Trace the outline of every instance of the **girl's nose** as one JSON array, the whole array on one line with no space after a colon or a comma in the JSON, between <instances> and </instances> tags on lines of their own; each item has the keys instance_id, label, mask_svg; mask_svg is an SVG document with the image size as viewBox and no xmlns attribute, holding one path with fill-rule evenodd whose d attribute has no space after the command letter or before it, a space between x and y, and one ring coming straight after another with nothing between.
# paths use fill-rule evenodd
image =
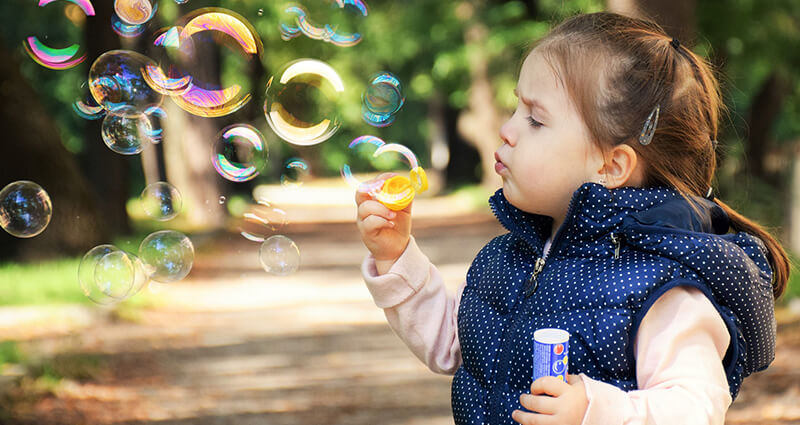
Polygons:
<instances>
[{"instance_id":1,"label":"girl's nose","mask_svg":"<svg viewBox=\"0 0 800 425\"><path fill-rule=\"evenodd\" d=\"M511 119L510 119L504 123L500 129L499 135L502 141L507 144L513 146L515 141L514 134L512 127Z\"/></svg>"}]
</instances>

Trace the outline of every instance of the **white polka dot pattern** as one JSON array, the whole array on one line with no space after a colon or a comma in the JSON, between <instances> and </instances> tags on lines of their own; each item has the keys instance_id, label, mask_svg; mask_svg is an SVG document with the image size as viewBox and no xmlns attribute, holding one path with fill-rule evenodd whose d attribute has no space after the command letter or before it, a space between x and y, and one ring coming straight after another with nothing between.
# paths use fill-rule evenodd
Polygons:
<instances>
[{"instance_id":1,"label":"white polka dot pattern","mask_svg":"<svg viewBox=\"0 0 800 425\"><path fill-rule=\"evenodd\" d=\"M537 257L541 257L544 243L552 222L550 218L525 213L508 204L500 190L489 200L494 212L509 233L495 238L480 251L469 270L459 310L458 327L463 363L453 379L452 406L456 424L514 424L510 412L521 408L518 395L529 390L532 379L533 331L552 326L570 331L569 373L582 373L625 390L637 389L633 343L640 320L655 300L673 286L688 285L701 289L716 307L730 329L733 342L724 361L732 396L735 397L744 376L767 367L774 357L775 334L771 274L762 242L746 233L727 234L727 217L714 202L697 200L699 216L686 200L670 189L621 188L612 191L589 182L575 192L564 224L555 237L536 285L529 285Z\"/></svg>"}]
</instances>

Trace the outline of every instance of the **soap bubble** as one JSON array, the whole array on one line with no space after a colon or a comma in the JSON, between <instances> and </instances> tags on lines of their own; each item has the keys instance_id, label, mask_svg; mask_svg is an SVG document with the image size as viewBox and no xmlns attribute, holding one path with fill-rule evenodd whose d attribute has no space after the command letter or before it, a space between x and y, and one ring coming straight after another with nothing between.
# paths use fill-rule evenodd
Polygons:
<instances>
[{"instance_id":1,"label":"soap bubble","mask_svg":"<svg viewBox=\"0 0 800 425\"><path fill-rule=\"evenodd\" d=\"M43 66L51 69L60 70L71 68L83 62L87 56L84 48L77 44L71 44L62 48L52 47L46 44L38 36L28 36L23 41L23 46L30 57L36 62ZM95 15L94 8L89 0L71 0L72 4L67 6L63 14L74 23L79 26L85 17ZM40 0L37 6L42 7L55 1L56 0ZM48 22L55 17L52 16L41 16L39 22ZM82 11L74 14L79 9ZM44 39L49 38L44 35Z\"/></svg>"},{"instance_id":2,"label":"soap bubble","mask_svg":"<svg viewBox=\"0 0 800 425\"><path fill-rule=\"evenodd\" d=\"M263 242L269 235L282 230L288 223L288 215L284 210L273 205L269 202L265 200L260 200L254 205L250 205L242 217L242 221L239 226L240 234L247 239L256 242Z\"/></svg>"},{"instance_id":3,"label":"soap bubble","mask_svg":"<svg viewBox=\"0 0 800 425\"><path fill-rule=\"evenodd\" d=\"M264 270L271 274L283 276L293 273L298 269L300 262L300 253L298 247L292 239L282 235L274 235L265 240L259 248L259 255L260 261Z\"/></svg>"},{"instance_id":4,"label":"soap bubble","mask_svg":"<svg viewBox=\"0 0 800 425\"><path fill-rule=\"evenodd\" d=\"M144 114L148 118L150 126L149 132L146 134L150 142L154 144L160 143L163 139L163 128L162 123L167 117L166 111L160 107L155 106L147 109Z\"/></svg>"},{"instance_id":5,"label":"soap bubble","mask_svg":"<svg viewBox=\"0 0 800 425\"><path fill-rule=\"evenodd\" d=\"M87 120L95 120L103 118L106 113L105 109L95 101L88 89L88 82L84 81L79 88L81 95L72 103L72 107L78 116Z\"/></svg>"},{"instance_id":6,"label":"soap bubble","mask_svg":"<svg viewBox=\"0 0 800 425\"><path fill-rule=\"evenodd\" d=\"M112 13L111 20L111 26L115 33L125 38L133 38L138 36L142 34L145 30L147 26L144 24L131 24L127 23L120 18L116 13Z\"/></svg>"},{"instance_id":7,"label":"soap bubble","mask_svg":"<svg viewBox=\"0 0 800 425\"><path fill-rule=\"evenodd\" d=\"M114 5L114 10L121 20L130 25L141 25L149 21L154 16L157 9L157 4L150 0L115 0Z\"/></svg>"},{"instance_id":8,"label":"soap bubble","mask_svg":"<svg viewBox=\"0 0 800 425\"><path fill-rule=\"evenodd\" d=\"M388 72L381 72L372 77L368 86L362 96L362 117L367 123L376 127L385 127L391 124L395 120L395 115L403 105L405 100L402 91L401 83L397 77Z\"/></svg>"},{"instance_id":9,"label":"soap bubble","mask_svg":"<svg viewBox=\"0 0 800 425\"><path fill-rule=\"evenodd\" d=\"M141 290L148 281L143 264L137 256L123 251L111 244L103 244L93 248L84 255L79 265L78 272L78 278L79 284L85 296L95 303L103 305L112 304L133 296Z\"/></svg>"},{"instance_id":10,"label":"soap bubble","mask_svg":"<svg viewBox=\"0 0 800 425\"><path fill-rule=\"evenodd\" d=\"M218 199L218 203L221 205L223 205L226 201L226 197L223 195L221 195Z\"/></svg>"},{"instance_id":11,"label":"soap bubble","mask_svg":"<svg viewBox=\"0 0 800 425\"><path fill-rule=\"evenodd\" d=\"M284 186L293 187L301 186L310 174L310 168L305 160L298 158L290 158L285 161L280 181Z\"/></svg>"},{"instance_id":12,"label":"soap bubble","mask_svg":"<svg viewBox=\"0 0 800 425\"><path fill-rule=\"evenodd\" d=\"M286 41L297 37L302 34L312 39L325 41L341 47L349 47L357 44L363 39L359 31L348 31L347 28L355 27L351 21L353 16L362 19L368 15L367 5L362 0L336 0L339 9L344 11L344 14L334 14L326 18L327 23L321 24L315 23L309 16L308 10L300 4L291 4L285 10L286 17L280 26L281 38Z\"/></svg>"},{"instance_id":13,"label":"soap bubble","mask_svg":"<svg viewBox=\"0 0 800 425\"><path fill-rule=\"evenodd\" d=\"M166 182L156 182L147 186L142 192L140 196L143 209L148 216L156 220L165 221L172 219L179 213L182 205L182 198L180 193L176 187Z\"/></svg>"},{"instance_id":14,"label":"soap bubble","mask_svg":"<svg viewBox=\"0 0 800 425\"><path fill-rule=\"evenodd\" d=\"M313 59L301 59L287 64L274 76L270 78L267 84L264 112L268 123L274 132L285 141L297 145L314 145L329 139L338 129L340 125L338 114L340 96L344 89L344 84L337 72L329 64Z\"/></svg>"},{"instance_id":15,"label":"soap bubble","mask_svg":"<svg viewBox=\"0 0 800 425\"><path fill-rule=\"evenodd\" d=\"M52 215L52 204L48 193L39 185L33 182L24 180L10 183L0 191L0 227L13 236L20 238L28 238L33 237L43 232L49 223Z\"/></svg>"},{"instance_id":16,"label":"soap bubble","mask_svg":"<svg viewBox=\"0 0 800 425\"><path fill-rule=\"evenodd\" d=\"M376 176L378 168L375 163L375 152L382 146L386 144L383 140L375 136L365 135L354 139L349 145L349 150L347 153L347 162L343 164L340 171L343 178L352 188L367 192L375 188L367 187L366 183L361 184ZM389 168L396 168L397 163L393 163ZM381 182L374 182L373 185L380 186Z\"/></svg>"},{"instance_id":17,"label":"soap bubble","mask_svg":"<svg viewBox=\"0 0 800 425\"><path fill-rule=\"evenodd\" d=\"M105 108L108 112L129 117L142 115L148 108L161 105L163 96L155 91L145 82L142 73L146 66L155 64L150 58L136 52L125 50L113 50L103 54L96 59L89 70L89 87L92 95L97 103Z\"/></svg>"},{"instance_id":18,"label":"soap bubble","mask_svg":"<svg viewBox=\"0 0 800 425\"><path fill-rule=\"evenodd\" d=\"M251 125L243 124L236 124L224 128L217 136L212 155L212 165L219 175L232 182L241 182L250 180L258 176L260 171L265 169L268 155L267 146L261 133Z\"/></svg>"},{"instance_id":19,"label":"soap bubble","mask_svg":"<svg viewBox=\"0 0 800 425\"><path fill-rule=\"evenodd\" d=\"M102 123L101 128L101 135L105 144L114 152L125 155L132 155L140 153L144 149L144 144L150 141L150 136L153 130L149 118L143 114L133 115L130 107L125 107L117 110L122 114L111 113L107 114Z\"/></svg>"},{"instance_id":20,"label":"soap bubble","mask_svg":"<svg viewBox=\"0 0 800 425\"><path fill-rule=\"evenodd\" d=\"M185 235L179 232L170 230L165 230L152 233L141 242L139 249L139 256L144 263L150 279L163 283L167 283L183 279L191 270L194 258L194 248L190 239Z\"/></svg>"},{"instance_id":21,"label":"soap bubble","mask_svg":"<svg viewBox=\"0 0 800 425\"><path fill-rule=\"evenodd\" d=\"M204 65L211 60L227 64L236 69L245 69L262 56L263 46L253 26L241 16L229 10L218 8L202 8L180 19L181 25L173 26L159 35L153 43L161 48L157 67L146 71L148 82L156 91L173 96L173 101L184 110L195 115L206 117L217 117L230 114L244 106L252 97L249 91L250 82L245 72L224 73L221 86L201 79L209 73ZM220 49L220 44L227 48Z\"/></svg>"}]
</instances>

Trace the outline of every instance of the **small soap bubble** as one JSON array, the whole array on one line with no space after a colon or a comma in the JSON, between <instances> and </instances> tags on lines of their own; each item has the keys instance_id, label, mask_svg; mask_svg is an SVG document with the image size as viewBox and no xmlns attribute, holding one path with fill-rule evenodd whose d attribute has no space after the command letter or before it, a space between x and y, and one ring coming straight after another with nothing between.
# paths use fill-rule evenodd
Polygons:
<instances>
[{"instance_id":1,"label":"small soap bubble","mask_svg":"<svg viewBox=\"0 0 800 425\"><path fill-rule=\"evenodd\" d=\"M265 200L259 200L257 203L249 206L243 215L239 226L240 234L248 240L256 242L263 242L270 235L280 231L288 224L288 215L284 210L273 205L269 202Z\"/></svg>"},{"instance_id":2,"label":"small soap bubble","mask_svg":"<svg viewBox=\"0 0 800 425\"><path fill-rule=\"evenodd\" d=\"M283 235L275 235L266 239L259 248L259 256L262 266L266 272L276 275L283 276L293 273L298 269L300 262L300 253L298 248L293 240Z\"/></svg>"},{"instance_id":3,"label":"small soap bubble","mask_svg":"<svg viewBox=\"0 0 800 425\"><path fill-rule=\"evenodd\" d=\"M170 230L165 230L152 233L143 240L139 247L139 257L143 263L150 279L163 283L173 282L183 279L191 270L194 258L194 248L190 239L185 235L179 232Z\"/></svg>"},{"instance_id":4,"label":"small soap bubble","mask_svg":"<svg viewBox=\"0 0 800 425\"><path fill-rule=\"evenodd\" d=\"M39 185L33 182L24 180L14 182L7 185L0 191L0 227L13 236L20 238L30 238L42 233L48 225L52 216L52 204L48 193Z\"/></svg>"},{"instance_id":5,"label":"small soap bubble","mask_svg":"<svg viewBox=\"0 0 800 425\"><path fill-rule=\"evenodd\" d=\"M164 221L170 220L179 214L182 204L182 196L176 187L166 182L156 182L147 186L142 192L140 196L141 203L144 210L147 215L155 220Z\"/></svg>"},{"instance_id":6,"label":"small soap bubble","mask_svg":"<svg viewBox=\"0 0 800 425\"><path fill-rule=\"evenodd\" d=\"M103 120L101 127L101 135L108 148L117 153L125 155L132 155L140 153L144 148L144 144L150 141L153 130L149 118L143 114L134 115L130 115L129 107L125 107L117 110L122 114L108 113Z\"/></svg>"},{"instance_id":7,"label":"small soap bubble","mask_svg":"<svg viewBox=\"0 0 800 425\"><path fill-rule=\"evenodd\" d=\"M138 36L142 34L145 30L147 26L144 24L130 24L124 21L114 12L111 17L111 26L115 33L125 38L133 38Z\"/></svg>"},{"instance_id":8,"label":"small soap bubble","mask_svg":"<svg viewBox=\"0 0 800 425\"><path fill-rule=\"evenodd\" d=\"M394 122L396 113L400 110L403 105L405 100L400 81L394 74L387 72L382 72L375 75L371 78L368 86L362 96L362 117L367 123L376 127L385 127Z\"/></svg>"},{"instance_id":9,"label":"small soap bubble","mask_svg":"<svg viewBox=\"0 0 800 425\"><path fill-rule=\"evenodd\" d=\"M112 50L101 55L94 61L89 72L89 88L95 101L110 113L132 117L141 115L149 108L160 105L163 99L163 95L153 90L147 83L142 74L148 65L155 65L151 59L139 53L127 50Z\"/></svg>"},{"instance_id":10,"label":"small soap bubble","mask_svg":"<svg viewBox=\"0 0 800 425\"><path fill-rule=\"evenodd\" d=\"M268 155L267 146L262 135L255 127L245 124L236 124L224 128L217 136L212 154L212 165L219 175L228 180L235 182L241 182L253 179L266 168Z\"/></svg>"},{"instance_id":11,"label":"small soap bubble","mask_svg":"<svg viewBox=\"0 0 800 425\"><path fill-rule=\"evenodd\" d=\"M176 5L177 4L182 4L180 5L188 3L189 0L175 0Z\"/></svg>"},{"instance_id":12,"label":"small soap bubble","mask_svg":"<svg viewBox=\"0 0 800 425\"><path fill-rule=\"evenodd\" d=\"M264 12L263 8L260 8L258 11L258 16L263 16Z\"/></svg>"},{"instance_id":13,"label":"small soap bubble","mask_svg":"<svg viewBox=\"0 0 800 425\"><path fill-rule=\"evenodd\" d=\"M130 25L141 25L149 21L154 16L157 9L157 4L150 0L115 0L114 5L114 10L121 20Z\"/></svg>"},{"instance_id":14,"label":"small soap bubble","mask_svg":"<svg viewBox=\"0 0 800 425\"><path fill-rule=\"evenodd\" d=\"M162 123L166 120L167 116L166 111L162 108L158 106L154 106L147 109L144 114L148 118L150 126L149 132L147 134L149 141L154 144L160 143L163 139L163 127Z\"/></svg>"},{"instance_id":15,"label":"small soap bubble","mask_svg":"<svg viewBox=\"0 0 800 425\"><path fill-rule=\"evenodd\" d=\"M218 202L221 206L222 205L226 202L226 197L224 196L220 196L218 200Z\"/></svg>"},{"instance_id":16,"label":"small soap bubble","mask_svg":"<svg viewBox=\"0 0 800 425\"><path fill-rule=\"evenodd\" d=\"M297 145L314 145L329 139L338 129L340 125L338 114L340 97L344 90L344 83L336 71L329 64L313 59L301 59L287 64L274 76L269 79L266 90L266 100L264 104L264 112L268 123L274 132L285 141Z\"/></svg>"},{"instance_id":17,"label":"small soap bubble","mask_svg":"<svg viewBox=\"0 0 800 425\"><path fill-rule=\"evenodd\" d=\"M290 158L285 161L281 178L282 185L289 187L296 187L301 186L310 175L310 168L306 162L300 158Z\"/></svg>"}]
</instances>

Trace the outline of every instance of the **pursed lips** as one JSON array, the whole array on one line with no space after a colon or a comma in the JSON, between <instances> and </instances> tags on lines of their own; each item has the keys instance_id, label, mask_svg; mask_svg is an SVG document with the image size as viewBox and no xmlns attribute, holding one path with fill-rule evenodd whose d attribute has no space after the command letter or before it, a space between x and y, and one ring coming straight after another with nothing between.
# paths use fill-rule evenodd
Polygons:
<instances>
[{"instance_id":1,"label":"pursed lips","mask_svg":"<svg viewBox=\"0 0 800 425\"><path fill-rule=\"evenodd\" d=\"M507 168L501 159L498 153L496 152L495 151L494 157L496 161L495 165L495 169L496 173L500 174L503 171L507 169Z\"/></svg>"}]
</instances>

